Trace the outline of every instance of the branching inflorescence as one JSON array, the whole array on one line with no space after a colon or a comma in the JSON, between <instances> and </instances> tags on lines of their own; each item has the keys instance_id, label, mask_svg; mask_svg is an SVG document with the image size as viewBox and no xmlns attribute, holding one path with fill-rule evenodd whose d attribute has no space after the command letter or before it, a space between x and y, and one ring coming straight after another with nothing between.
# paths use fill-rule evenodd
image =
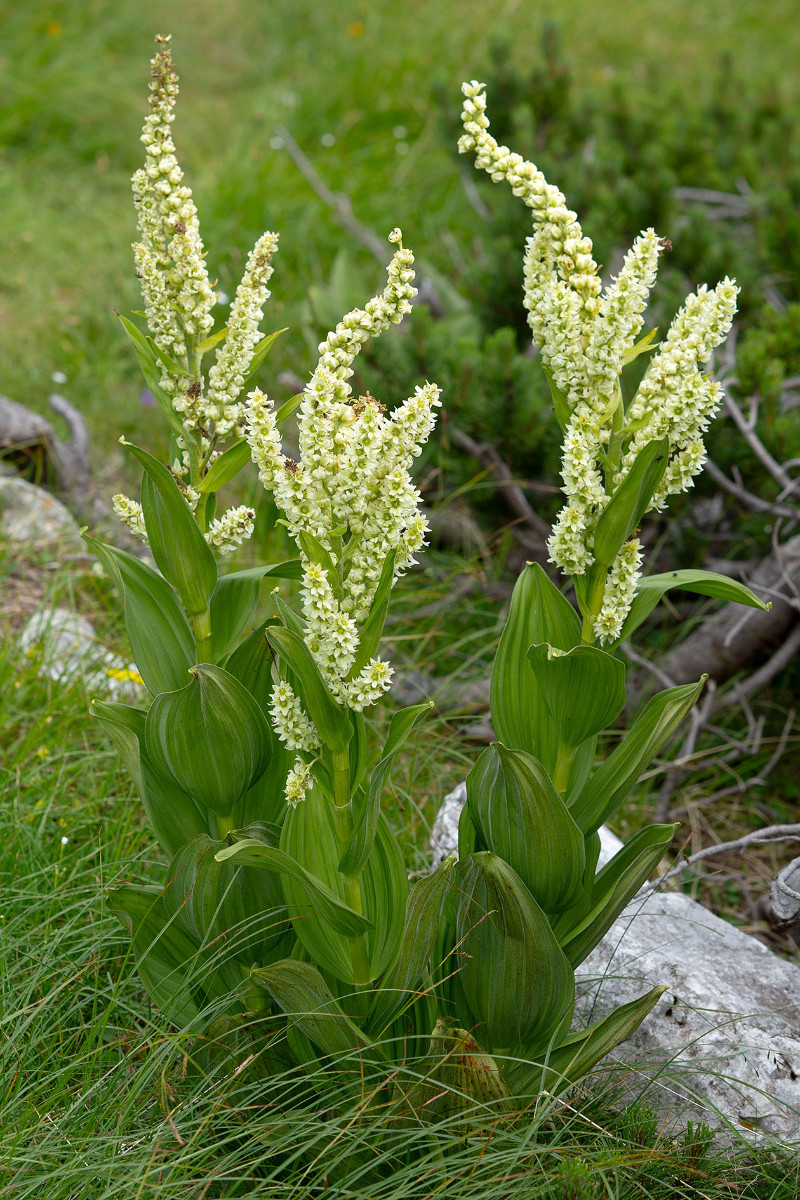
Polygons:
<instances>
[{"instance_id":1,"label":"branching inflorescence","mask_svg":"<svg viewBox=\"0 0 800 1200\"><path fill-rule=\"evenodd\" d=\"M284 456L273 408L260 390L250 393L248 438L263 484L272 491L299 546L303 565L302 595L306 642L334 699L357 712L374 703L390 686L391 667L377 657L356 668L360 641L359 631L369 616L388 559L391 571L388 586L415 561L414 555L425 543L427 520L419 510L419 493L409 477L409 468L433 428L440 389L431 383L421 387L387 418L383 406L370 395L353 398L349 382L353 362L363 343L403 318L415 293L412 253L402 247L399 229L389 236L397 248L388 269L388 282L383 294L345 316L319 347L320 359L301 401L298 423L300 458L297 462ZM288 683L282 680L273 691L272 719L279 736L292 748L308 751L318 744L317 734Z\"/></svg>"},{"instance_id":2,"label":"branching inflorescence","mask_svg":"<svg viewBox=\"0 0 800 1200\"><path fill-rule=\"evenodd\" d=\"M650 363L634 398L626 407L619 381L624 366L654 346L650 337L637 342L664 242L651 228L641 233L626 256L618 276L603 289L590 243L560 190L548 183L537 167L497 143L490 133L483 85L474 81L464 85L463 133L458 149L475 154L476 165L497 181L505 180L532 211L536 232L528 239L525 260L525 303L532 332L551 380L564 433L562 477L567 503L557 518L548 546L551 560L569 575L583 576L594 563L593 546L597 522L644 447L655 439L669 438L669 455L665 473L650 502L649 510L664 508L668 496L689 488L705 461L703 436L721 401L720 385L699 370L729 331L736 309L737 286L727 278L712 289L701 287L688 297ZM618 638L636 588L642 556L638 540L633 535L620 549L605 581L601 602L593 620L595 637L603 643Z\"/></svg>"}]
</instances>

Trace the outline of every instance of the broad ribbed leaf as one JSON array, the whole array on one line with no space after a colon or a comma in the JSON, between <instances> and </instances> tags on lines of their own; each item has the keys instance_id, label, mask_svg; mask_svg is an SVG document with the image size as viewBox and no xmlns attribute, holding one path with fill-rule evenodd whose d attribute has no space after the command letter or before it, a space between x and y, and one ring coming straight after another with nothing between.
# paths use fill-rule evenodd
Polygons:
<instances>
[{"instance_id":1,"label":"broad ribbed leaf","mask_svg":"<svg viewBox=\"0 0 800 1200\"><path fill-rule=\"evenodd\" d=\"M352 736L352 727L346 710L337 704L324 681L314 660L303 639L293 630L272 626L266 631L269 642L294 673L299 681L305 708L326 746L335 751L343 751Z\"/></svg>"},{"instance_id":2,"label":"broad ribbed leaf","mask_svg":"<svg viewBox=\"0 0 800 1200\"><path fill-rule=\"evenodd\" d=\"M157 565L163 576L174 585L188 614L197 614L205 611L217 582L217 569L214 557L175 479L166 467L145 451L130 443L122 441L146 471L142 483L142 505L150 546Z\"/></svg>"},{"instance_id":3,"label":"broad ribbed leaf","mask_svg":"<svg viewBox=\"0 0 800 1200\"><path fill-rule=\"evenodd\" d=\"M586 833L597 829L611 817L666 741L685 718L697 700L707 677L705 674L697 684L684 685L663 691L651 699L626 736L597 769L577 796L569 802L570 811L577 824Z\"/></svg>"},{"instance_id":4,"label":"broad ribbed leaf","mask_svg":"<svg viewBox=\"0 0 800 1200\"><path fill-rule=\"evenodd\" d=\"M107 890L107 906L119 919L131 938L139 975L153 1000L169 1019L183 1028L196 1018L210 993L225 994L218 979L208 977L197 945L169 916L164 906L162 890L156 886L117 884Z\"/></svg>"},{"instance_id":5,"label":"broad ribbed leaf","mask_svg":"<svg viewBox=\"0 0 800 1200\"><path fill-rule=\"evenodd\" d=\"M276 340L288 327L286 327L263 336L253 349L250 357L248 369L242 388L243 393L247 391L266 357Z\"/></svg>"},{"instance_id":6,"label":"broad ribbed leaf","mask_svg":"<svg viewBox=\"0 0 800 1200\"><path fill-rule=\"evenodd\" d=\"M160 382L162 373L154 349L142 332L128 319L117 313L124 331L134 347L141 370L149 389L156 400L163 415L176 435L184 437L184 430L178 414L174 410L171 397L162 389Z\"/></svg>"},{"instance_id":7,"label":"broad ribbed leaf","mask_svg":"<svg viewBox=\"0 0 800 1200\"><path fill-rule=\"evenodd\" d=\"M716 573L699 570L677 570L644 577L639 581L634 599L620 635L619 641L627 640L654 609L667 591L674 588L768 611L771 605L759 599L752 591L739 581Z\"/></svg>"},{"instance_id":8,"label":"broad ribbed leaf","mask_svg":"<svg viewBox=\"0 0 800 1200\"><path fill-rule=\"evenodd\" d=\"M633 530L639 525L666 470L669 456L669 439L665 437L648 442L638 454L630 470L613 495L600 517L595 530L593 549L595 563L600 567L610 567L618 552Z\"/></svg>"},{"instance_id":9,"label":"broad ribbed leaf","mask_svg":"<svg viewBox=\"0 0 800 1200\"><path fill-rule=\"evenodd\" d=\"M84 540L107 568L123 592L126 631L134 660L146 686L153 695L183 687L186 680L186 673L195 661L195 643L193 635L170 584L145 563L125 552L84 535Z\"/></svg>"},{"instance_id":10,"label":"broad ribbed leaf","mask_svg":"<svg viewBox=\"0 0 800 1200\"><path fill-rule=\"evenodd\" d=\"M640 998L619 1007L603 1018L569 1036L560 1044L541 1056L541 1062L511 1061L502 1069L512 1091L517 1097L535 1099L545 1090L552 1095L557 1095L567 1087L579 1081L599 1062L617 1046L633 1034L667 989L663 986L656 986Z\"/></svg>"},{"instance_id":11,"label":"broad ribbed leaf","mask_svg":"<svg viewBox=\"0 0 800 1200\"><path fill-rule=\"evenodd\" d=\"M572 912L566 912L555 926L555 933L568 959L575 969L599 942L625 907L653 871L671 842L676 827L672 825L652 825L639 831L626 844L597 874L587 907L579 906Z\"/></svg>"},{"instance_id":12,"label":"broad ribbed leaf","mask_svg":"<svg viewBox=\"0 0 800 1200\"><path fill-rule=\"evenodd\" d=\"M220 577L210 602L211 625L212 629L210 651L212 661L219 663L232 651L250 621L258 601L261 580L268 577L299 578L300 559L294 560L237 571Z\"/></svg>"},{"instance_id":13,"label":"broad ribbed leaf","mask_svg":"<svg viewBox=\"0 0 800 1200\"><path fill-rule=\"evenodd\" d=\"M352 665L348 674L348 679L354 679L374 656L377 651L383 631L390 596L394 580L394 569L396 558L396 548L387 555L384 563L368 616L359 634L359 645Z\"/></svg>"},{"instance_id":14,"label":"broad ribbed leaf","mask_svg":"<svg viewBox=\"0 0 800 1200\"><path fill-rule=\"evenodd\" d=\"M338 934L345 936L359 936L371 927L370 919L350 908L325 882L308 871L284 850L268 846L261 840L246 838L216 853L218 863L233 860L243 865L257 867L278 873L282 877L284 897L296 929L313 920L324 922L330 938Z\"/></svg>"},{"instance_id":15,"label":"broad ribbed leaf","mask_svg":"<svg viewBox=\"0 0 800 1200\"><path fill-rule=\"evenodd\" d=\"M116 702L93 700L90 705L92 714L98 718L113 740L114 744L140 795L142 791L142 773L140 755L140 744L144 739L146 711Z\"/></svg>"},{"instance_id":16,"label":"broad ribbed leaf","mask_svg":"<svg viewBox=\"0 0 800 1200\"><path fill-rule=\"evenodd\" d=\"M313 960L344 983L363 985L380 976L392 965L401 944L408 885L402 854L385 817L381 814L372 851L360 873L362 911L371 926L366 935L366 955L369 966L368 978L356 977L349 938L339 931L331 929L322 912L315 916L310 912L302 891L293 880L284 881L284 893L298 938ZM298 863L322 881L344 902L347 898L345 878L337 869L338 839L334 804L318 784L306 794L306 800L287 814L281 837L281 847Z\"/></svg>"},{"instance_id":17,"label":"broad ribbed leaf","mask_svg":"<svg viewBox=\"0 0 800 1200\"><path fill-rule=\"evenodd\" d=\"M370 853L373 845L379 821L381 798L396 755L405 743L417 724L430 714L433 707L432 701L401 710L393 715L381 758L371 772L366 796L363 800L355 831L338 867L339 871L352 874L360 870Z\"/></svg>"},{"instance_id":18,"label":"broad ribbed leaf","mask_svg":"<svg viewBox=\"0 0 800 1200\"><path fill-rule=\"evenodd\" d=\"M196 489L202 494L208 494L215 493L232 480L251 459L251 453L249 443L243 439L230 446L211 466Z\"/></svg>"},{"instance_id":19,"label":"broad ribbed leaf","mask_svg":"<svg viewBox=\"0 0 800 1200\"><path fill-rule=\"evenodd\" d=\"M461 966L459 978L471 1010L480 1023L479 1037L493 1052L546 1039L557 1027L574 1001L574 975L554 936L548 920L515 870L491 852L480 852L459 865L457 884L460 892L456 924Z\"/></svg>"},{"instance_id":20,"label":"broad ribbed leaf","mask_svg":"<svg viewBox=\"0 0 800 1200\"><path fill-rule=\"evenodd\" d=\"M399 1114L402 1124L413 1128L447 1122L448 1135L465 1137L484 1134L492 1122L515 1109L512 1095L494 1058L488 1054L468 1031L457 1026L447 1018L440 1018L436 1021L427 1055L415 1062L407 1073L411 1078L409 1083L402 1075L395 1086L402 1099Z\"/></svg>"},{"instance_id":21,"label":"broad ribbed leaf","mask_svg":"<svg viewBox=\"0 0 800 1200\"><path fill-rule=\"evenodd\" d=\"M340 1008L346 1001L337 1001L317 969L311 964L291 959L284 959L267 967L254 969L251 977L270 994L273 1000L290 1020L291 1025L308 1037L323 1054L341 1056L352 1050L378 1050L352 1020Z\"/></svg>"},{"instance_id":22,"label":"broad ribbed leaf","mask_svg":"<svg viewBox=\"0 0 800 1200\"><path fill-rule=\"evenodd\" d=\"M490 700L492 721L498 739L506 746L527 751L540 760L550 774L554 772L559 753L558 730L550 714L527 656L530 646L544 642L567 652L581 643L581 627L578 615L538 564L528 564L518 579L512 598L509 616L500 641L493 668ZM588 742L577 750L571 769L569 787L576 791L589 773L595 748Z\"/></svg>"},{"instance_id":23,"label":"broad ribbed leaf","mask_svg":"<svg viewBox=\"0 0 800 1200\"><path fill-rule=\"evenodd\" d=\"M227 952L247 967L268 962L271 952L287 931L288 919L278 875L259 868L244 866L234 861L219 862L214 856L226 846L224 842L201 834L179 850L170 863L164 894L165 908L194 941L203 947L224 938Z\"/></svg>"},{"instance_id":24,"label":"broad ribbed leaf","mask_svg":"<svg viewBox=\"0 0 800 1200\"><path fill-rule=\"evenodd\" d=\"M236 827L243 827L254 821L267 821L282 822L286 809L285 782L296 756L274 733L271 725L268 721L264 734L271 747L270 761L266 770L231 810L230 818ZM265 636L266 622L246 638L228 659L225 669L245 686L266 715L269 711L272 688L273 657Z\"/></svg>"},{"instance_id":25,"label":"broad ribbed leaf","mask_svg":"<svg viewBox=\"0 0 800 1200\"><path fill-rule=\"evenodd\" d=\"M573 904L580 893L585 863L584 838L546 772L537 759L523 751L510 750L500 744L493 744L484 751L467 777L467 803L472 821L483 845L510 865L523 880L539 906L548 914L559 912Z\"/></svg>"},{"instance_id":26,"label":"broad ribbed leaf","mask_svg":"<svg viewBox=\"0 0 800 1200\"><path fill-rule=\"evenodd\" d=\"M555 725L561 745L570 751L609 726L623 709L625 702L625 666L622 662L594 646L578 646L565 653L555 650L550 644L536 644L528 650L527 656L537 680L541 694Z\"/></svg>"},{"instance_id":27,"label":"broad ribbed leaf","mask_svg":"<svg viewBox=\"0 0 800 1200\"><path fill-rule=\"evenodd\" d=\"M456 859L448 858L432 874L416 882L412 887L406 903L405 923L399 955L392 969L381 981L376 991L369 1014L368 1027L378 1037L382 1036L388 1027L409 1003L429 972L439 964L431 962L439 931L439 926L446 897L453 886L451 875Z\"/></svg>"},{"instance_id":28,"label":"broad ribbed leaf","mask_svg":"<svg viewBox=\"0 0 800 1200\"><path fill-rule=\"evenodd\" d=\"M264 714L254 698L234 676L220 667L201 663L191 669L191 683L184 688L157 696L148 713L146 723L146 741L147 751L157 770L191 796L198 803L221 815L227 814L267 767L271 746Z\"/></svg>"}]
</instances>

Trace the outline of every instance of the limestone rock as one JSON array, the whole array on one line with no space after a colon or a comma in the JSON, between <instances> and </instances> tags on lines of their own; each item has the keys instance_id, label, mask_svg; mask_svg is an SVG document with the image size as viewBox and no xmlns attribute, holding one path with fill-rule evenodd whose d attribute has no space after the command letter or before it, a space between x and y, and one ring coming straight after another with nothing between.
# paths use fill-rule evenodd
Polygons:
<instances>
[{"instance_id":1,"label":"limestone rock","mask_svg":"<svg viewBox=\"0 0 800 1200\"><path fill-rule=\"evenodd\" d=\"M78 678L82 679L88 691L125 701L140 701L146 693L134 664L127 664L100 643L95 630L90 622L67 609L55 608L38 611L30 618L20 636L19 645L22 651L29 656L41 655L40 673L56 682L66 683Z\"/></svg>"},{"instance_id":2,"label":"limestone rock","mask_svg":"<svg viewBox=\"0 0 800 1200\"><path fill-rule=\"evenodd\" d=\"M41 554L83 553L85 549L77 522L65 506L46 490L15 476L0 475L0 534L9 541Z\"/></svg>"}]
</instances>

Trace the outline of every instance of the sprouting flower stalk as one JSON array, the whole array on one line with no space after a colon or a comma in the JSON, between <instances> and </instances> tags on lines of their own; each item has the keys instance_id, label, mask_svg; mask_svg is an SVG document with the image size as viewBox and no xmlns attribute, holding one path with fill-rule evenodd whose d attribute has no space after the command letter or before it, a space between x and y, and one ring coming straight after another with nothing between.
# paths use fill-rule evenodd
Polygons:
<instances>
[{"instance_id":1,"label":"sprouting flower stalk","mask_svg":"<svg viewBox=\"0 0 800 1200\"><path fill-rule=\"evenodd\" d=\"M463 133L459 150L474 153L476 164L497 181L505 180L532 211L534 227L525 255L525 308L553 393L555 410L564 434L561 475L567 502L558 517L548 544L550 560L575 579L577 598L584 616L583 641L612 643L619 638L638 583L642 555L635 529L645 512L663 509L668 497L691 487L705 460L704 434L722 399L719 384L699 370L730 331L739 288L728 277L711 289L701 285L686 301L649 364L635 396L626 406L620 382L624 367L640 354L655 349L654 334L638 340L649 295L655 283L659 255L669 244L651 229L642 232L626 256L618 276L603 288L590 241L563 196L534 165L495 141L489 132L484 84L464 83ZM615 519L632 489L631 473L643 454L659 448L656 464L647 476L648 495L632 525ZM611 523L623 532L610 560L597 552L598 527L605 552ZM615 497L614 519L600 520Z\"/></svg>"},{"instance_id":2,"label":"sprouting flower stalk","mask_svg":"<svg viewBox=\"0 0 800 1200\"><path fill-rule=\"evenodd\" d=\"M433 428L440 390L433 384L422 386L389 417L371 394L354 398L349 383L353 362L363 343L403 318L415 293L412 253L403 248L399 229L389 236L396 247L383 293L345 316L320 346L320 360L303 395L298 414L299 461L290 459L283 453L274 409L262 391L251 392L247 409L248 439L263 485L271 491L299 548L303 570L302 605L304 639L331 697L345 709L358 714L378 700L390 686L392 668L372 651L377 648L375 603L384 602L398 577L415 561L414 555L425 543L427 520L419 510L419 495L408 470ZM282 679L273 690L271 717L278 736L299 755L287 798L295 804L302 793L301 780L310 785L312 776L301 768L320 747L321 737L288 682ZM348 809L351 798L347 749L332 752L331 774L336 808Z\"/></svg>"},{"instance_id":3,"label":"sprouting flower stalk","mask_svg":"<svg viewBox=\"0 0 800 1200\"><path fill-rule=\"evenodd\" d=\"M264 232L251 252L231 306L227 326L213 334L213 310L219 296L208 274L197 212L190 188L185 184L172 135L179 81L171 59L169 37L157 36L158 51L151 61L150 103L141 139L146 151L146 163L133 174L132 184L140 237L133 247L137 274L140 281L149 336L145 337L130 322L122 321L137 350L146 378L172 429L177 450L169 467L208 544L221 555L229 553L253 532L254 510L239 505L215 518L204 481L230 439L242 439L244 390L249 377L273 339L261 336L260 327L278 239L275 233ZM113 497L114 511L136 537L148 541L141 504L121 494ZM204 358L215 350L213 365L204 372Z\"/></svg>"}]
</instances>

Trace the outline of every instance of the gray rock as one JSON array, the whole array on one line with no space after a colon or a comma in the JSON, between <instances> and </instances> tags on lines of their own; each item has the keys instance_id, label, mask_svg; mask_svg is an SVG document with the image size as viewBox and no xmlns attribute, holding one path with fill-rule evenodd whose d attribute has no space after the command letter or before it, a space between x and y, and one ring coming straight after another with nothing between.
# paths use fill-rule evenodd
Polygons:
<instances>
[{"instance_id":1,"label":"gray rock","mask_svg":"<svg viewBox=\"0 0 800 1200\"><path fill-rule=\"evenodd\" d=\"M55 608L42 610L34 614L26 624L19 638L20 649L29 656L41 655L40 673L56 682L66 683L78 678L82 679L87 691L126 701L141 701L146 692L134 664L127 664L100 643L94 628L89 621L66 609Z\"/></svg>"},{"instance_id":2,"label":"gray rock","mask_svg":"<svg viewBox=\"0 0 800 1200\"><path fill-rule=\"evenodd\" d=\"M0 475L0 533L4 538L41 554L83 553L85 549L77 522L65 506L46 490L14 476Z\"/></svg>"},{"instance_id":3,"label":"gray rock","mask_svg":"<svg viewBox=\"0 0 800 1200\"><path fill-rule=\"evenodd\" d=\"M678 892L650 892L634 899L578 971L580 1027L661 984L668 990L636 1033L597 1068L624 1063L629 1095L642 1094L659 1110L667 1127L684 1128L688 1120L702 1120L717 1131L718 1140L772 1136L791 1143L800 1140L800 968L774 954L769 948ZM431 843L436 863L457 851L457 822L467 794L464 783L446 796L433 827ZM623 845L612 832L601 828L600 867Z\"/></svg>"}]
</instances>

